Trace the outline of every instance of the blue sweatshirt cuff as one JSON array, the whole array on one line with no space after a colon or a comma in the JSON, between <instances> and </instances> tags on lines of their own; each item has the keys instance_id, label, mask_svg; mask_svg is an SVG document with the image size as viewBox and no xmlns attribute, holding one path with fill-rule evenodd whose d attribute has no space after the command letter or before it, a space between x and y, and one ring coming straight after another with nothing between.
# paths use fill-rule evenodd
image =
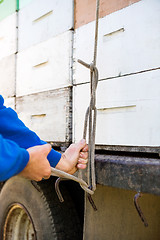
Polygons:
<instances>
[{"instance_id":1,"label":"blue sweatshirt cuff","mask_svg":"<svg viewBox=\"0 0 160 240\"><path fill-rule=\"evenodd\" d=\"M15 175L19 174L26 166L28 163L30 156L29 157L29 152L26 150L22 148L21 149L21 156L19 160L19 165L17 171Z\"/></svg>"},{"instance_id":2,"label":"blue sweatshirt cuff","mask_svg":"<svg viewBox=\"0 0 160 240\"><path fill-rule=\"evenodd\" d=\"M53 149L52 149L50 153L49 153L47 158L51 166L52 167L56 167L56 166L58 163L61 157L61 153L58 152Z\"/></svg>"}]
</instances>

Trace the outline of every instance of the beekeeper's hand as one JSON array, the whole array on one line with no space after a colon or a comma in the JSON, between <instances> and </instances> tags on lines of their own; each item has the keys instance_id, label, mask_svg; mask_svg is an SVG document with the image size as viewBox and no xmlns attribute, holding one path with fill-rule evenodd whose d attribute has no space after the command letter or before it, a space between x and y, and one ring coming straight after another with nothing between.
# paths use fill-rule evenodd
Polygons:
<instances>
[{"instance_id":1,"label":"beekeeper's hand","mask_svg":"<svg viewBox=\"0 0 160 240\"><path fill-rule=\"evenodd\" d=\"M56 166L57 169L64 171L70 174L72 174L77 171L77 167L79 169L85 169L88 161L88 145L87 145L85 140L83 138L80 142L73 144L70 145L67 149L62 155L61 159L60 160Z\"/></svg>"},{"instance_id":2,"label":"beekeeper's hand","mask_svg":"<svg viewBox=\"0 0 160 240\"><path fill-rule=\"evenodd\" d=\"M49 162L47 158L48 155L51 150L51 145L49 144L43 144L45 145L35 146L27 149L27 150L29 153L29 159L28 163L21 173L19 175L26 178L37 181L41 181L43 177L44 178L46 179L50 177L51 173L51 168Z\"/></svg>"}]
</instances>

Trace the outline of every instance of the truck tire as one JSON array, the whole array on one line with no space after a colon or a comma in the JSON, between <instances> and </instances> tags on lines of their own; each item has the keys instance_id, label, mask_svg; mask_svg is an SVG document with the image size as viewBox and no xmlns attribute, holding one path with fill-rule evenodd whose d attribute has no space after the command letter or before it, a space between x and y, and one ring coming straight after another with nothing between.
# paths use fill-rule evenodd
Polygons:
<instances>
[{"instance_id":1,"label":"truck tire","mask_svg":"<svg viewBox=\"0 0 160 240\"><path fill-rule=\"evenodd\" d=\"M60 203L55 192L54 187L54 183L53 178L46 181L46 180L39 183L30 181L20 177L16 176L8 180L4 185L1 191L0 196L0 239L7 240L15 239L20 240L28 239L35 240L70 240L74 239L78 240L82 239L82 227L79 220L74 204L69 194L66 189L63 189L63 196L65 200L63 203Z\"/></svg>"}]
</instances>

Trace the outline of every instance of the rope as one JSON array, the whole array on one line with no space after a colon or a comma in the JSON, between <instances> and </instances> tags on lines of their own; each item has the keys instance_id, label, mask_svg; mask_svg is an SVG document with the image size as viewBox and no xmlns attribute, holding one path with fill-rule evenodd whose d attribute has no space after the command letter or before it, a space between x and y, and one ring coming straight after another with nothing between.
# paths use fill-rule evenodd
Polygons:
<instances>
[{"instance_id":1,"label":"rope","mask_svg":"<svg viewBox=\"0 0 160 240\"><path fill-rule=\"evenodd\" d=\"M93 193L93 191L88 188L88 184L83 180L75 176L62 171L51 167L51 175L54 176L59 176L57 177L64 179L62 180L68 179L66 180L71 180L75 181L79 183L83 190L92 195Z\"/></svg>"},{"instance_id":2,"label":"rope","mask_svg":"<svg viewBox=\"0 0 160 240\"><path fill-rule=\"evenodd\" d=\"M59 177L56 182L55 184L55 188L60 201L64 201L60 191L59 188L59 184L61 180L72 180L78 182L84 191L87 192L89 201L94 209L97 210L95 205L91 197L96 189L95 168L95 160L94 162L95 154L95 144L96 122L97 111L96 106L96 91L98 80L98 70L96 67L97 50L98 34L98 30L99 8L99 0L97 0L96 5L96 23L95 30L94 49L94 53L93 62L90 64L88 64L82 61L83 60L78 60L78 62L89 69L90 69L90 83L91 91L90 89L91 94L90 99L90 103L85 115L85 121L84 125L83 138L86 140L88 123L89 123L89 127L88 148L89 148L88 153L88 164L87 171L88 185L82 178L82 170L78 170L78 177L69 174L54 168L51 168L51 175Z\"/></svg>"},{"instance_id":3,"label":"rope","mask_svg":"<svg viewBox=\"0 0 160 240\"><path fill-rule=\"evenodd\" d=\"M94 48L94 58L93 63L95 67L96 65L97 51L98 36L98 30L99 16L99 0L97 0L96 5L96 18L95 33Z\"/></svg>"},{"instance_id":4,"label":"rope","mask_svg":"<svg viewBox=\"0 0 160 240\"><path fill-rule=\"evenodd\" d=\"M88 141L89 153L89 158L87 171L88 183L91 189L94 191L96 190L95 168L95 160L94 162L95 154L95 144L96 124L97 111L96 106L96 90L98 82L98 70L96 67L97 52L98 34L98 30L99 10L99 0L97 0L96 5L96 20L95 31L94 48L94 52L93 61L90 65L81 60L78 60L78 62L87 68L90 69L90 92L91 90L90 104L86 112L85 119L84 127L83 138L86 139L88 122L89 122L89 137ZM80 178L82 178L82 172L80 169L78 176Z\"/></svg>"},{"instance_id":5,"label":"rope","mask_svg":"<svg viewBox=\"0 0 160 240\"><path fill-rule=\"evenodd\" d=\"M83 134L83 138L86 139L88 122L89 122L89 137L88 141L89 155L88 160L89 158L87 172L88 179L88 183L91 189L94 191L96 190L95 170L95 160L94 162L95 154L95 140L96 126L96 122L97 110L95 105L96 101L96 91L98 80L98 71L96 67L95 67L93 63L89 65L90 64L87 64L81 60L78 60L79 63L90 69L91 79L91 93L90 104L88 108L87 109L85 116L84 130ZM82 178L82 170L80 170L77 177Z\"/></svg>"}]
</instances>

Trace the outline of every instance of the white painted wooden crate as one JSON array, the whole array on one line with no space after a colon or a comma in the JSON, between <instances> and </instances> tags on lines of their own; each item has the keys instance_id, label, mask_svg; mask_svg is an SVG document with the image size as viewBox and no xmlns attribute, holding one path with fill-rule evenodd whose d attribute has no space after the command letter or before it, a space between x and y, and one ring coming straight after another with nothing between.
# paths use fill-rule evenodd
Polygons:
<instances>
[{"instance_id":1,"label":"white painted wooden crate","mask_svg":"<svg viewBox=\"0 0 160 240\"><path fill-rule=\"evenodd\" d=\"M160 70L156 70L124 77L120 77L110 80L100 81L97 90L97 121L96 144L103 145L115 145L138 146L160 146L160 74ZM89 104L89 84L83 84L74 87L74 141L78 140L82 137L84 117L86 109Z\"/></svg>"},{"instance_id":2,"label":"white painted wooden crate","mask_svg":"<svg viewBox=\"0 0 160 240\"><path fill-rule=\"evenodd\" d=\"M121 10L111 14L99 20L99 34L98 49L97 66L99 70L100 78L101 79L123 75L160 67L160 0L143 0ZM93 46L95 21L76 29L75 38L74 56L76 61L79 58L90 64L93 58ZM74 79L75 83L88 82L89 80L89 70L75 61L74 67Z\"/></svg>"},{"instance_id":3,"label":"white painted wooden crate","mask_svg":"<svg viewBox=\"0 0 160 240\"><path fill-rule=\"evenodd\" d=\"M24 95L63 87L71 85L71 62L72 40L72 31L68 31L64 33L46 41L32 47L24 51L18 53L17 62L17 81L16 88L17 96L20 96Z\"/></svg>"},{"instance_id":4,"label":"white painted wooden crate","mask_svg":"<svg viewBox=\"0 0 160 240\"><path fill-rule=\"evenodd\" d=\"M31 3L24 8L19 11L19 51L20 51L33 45L46 40L50 38L66 31L73 28L73 0L63 0L59 1L55 0L33 0Z\"/></svg>"},{"instance_id":5,"label":"white painted wooden crate","mask_svg":"<svg viewBox=\"0 0 160 240\"><path fill-rule=\"evenodd\" d=\"M0 21L0 59L1 59L16 52L17 52L17 28L16 30L17 22L17 13L15 13L5 18L4 20Z\"/></svg>"},{"instance_id":6,"label":"white painted wooden crate","mask_svg":"<svg viewBox=\"0 0 160 240\"><path fill-rule=\"evenodd\" d=\"M13 54L0 60L0 92L3 97L10 97L15 96L15 87L16 81L15 83L16 69L16 58L15 54Z\"/></svg>"},{"instance_id":7,"label":"white painted wooden crate","mask_svg":"<svg viewBox=\"0 0 160 240\"><path fill-rule=\"evenodd\" d=\"M15 109L15 97L10 97L8 98L4 98L4 106L12 108L14 111Z\"/></svg>"},{"instance_id":8,"label":"white painted wooden crate","mask_svg":"<svg viewBox=\"0 0 160 240\"><path fill-rule=\"evenodd\" d=\"M70 88L64 88L57 90L51 91L30 95L22 97L16 98L16 110L21 120L25 123L27 127L36 132L40 137L42 139L46 141L65 142L69 142L71 137L71 117L70 113L71 109L71 104L70 97L71 95Z\"/></svg>"}]
</instances>

